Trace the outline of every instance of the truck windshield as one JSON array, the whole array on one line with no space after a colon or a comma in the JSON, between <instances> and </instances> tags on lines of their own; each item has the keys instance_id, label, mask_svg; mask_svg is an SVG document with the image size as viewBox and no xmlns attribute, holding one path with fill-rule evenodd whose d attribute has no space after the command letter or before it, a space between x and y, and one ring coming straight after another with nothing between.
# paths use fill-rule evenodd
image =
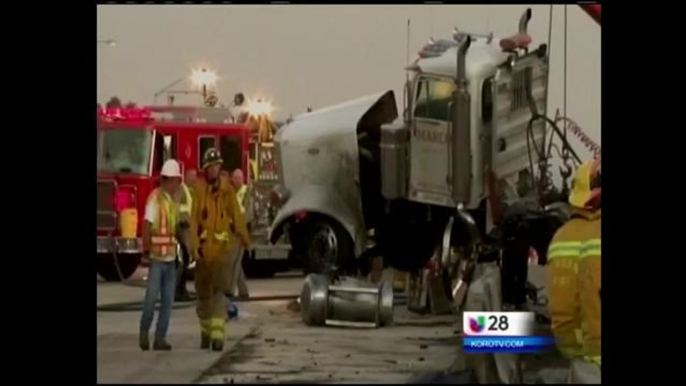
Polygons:
<instances>
[{"instance_id":1,"label":"truck windshield","mask_svg":"<svg viewBox=\"0 0 686 386\"><path fill-rule=\"evenodd\" d=\"M149 165L151 148L152 134L151 130L117 130L109 129L100 132L101 148L98 161L98 170L103 172L120 173L126 173L144 175L149 174Z\"/></svg>"},{"instance_id":2,"label":"truck windshield","mask_svg":"<svg viewBox=\"0 0 686 386\"><path fill-rule=\"evenodd\" d=\"M431 78L426 77L421 79L417 84L416 100L415 105L414 116L418 118L426 118L436 120L445 121L449 121L449 108L453 92L456 88L454 82L445 79Z\"/></svg>"}]
</instances>

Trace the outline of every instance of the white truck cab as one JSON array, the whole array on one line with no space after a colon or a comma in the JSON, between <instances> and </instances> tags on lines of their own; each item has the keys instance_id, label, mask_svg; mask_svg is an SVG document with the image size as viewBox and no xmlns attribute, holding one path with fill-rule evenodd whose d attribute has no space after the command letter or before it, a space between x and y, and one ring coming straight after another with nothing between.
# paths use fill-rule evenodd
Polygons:
<instances>
[{"instance_id":1,"label":"white truck cab","mask_svg":"<svg viewBox=\"0 0 686 386\"><path fill-rule=\"evenodd\" d=\"M383 92L299 116L279 131L276 140L280 160L281 208L271 228L270 237L273 241L287 231L294 249L302 255L311 271L355 268L355 260L371 249L381 254L393 266L402 270L415 270L423 267L444 240L444 233L454 234L452 243L475 244L474 238L489 231L491 204L517 195L514 185L519 172L529 167L528 141L542 141L546 122L532 123L532 115L545 114L547 93L547 48L544 44L532 51L527 47L531 41L525 31L531 14L529 9L520 20L519 33L506 39L455 31L451 40L432 41L421 50L419 59L407 68L412 78L405 87L406 109L400 118L393 91Z\"/></svg>"}]
</instances>

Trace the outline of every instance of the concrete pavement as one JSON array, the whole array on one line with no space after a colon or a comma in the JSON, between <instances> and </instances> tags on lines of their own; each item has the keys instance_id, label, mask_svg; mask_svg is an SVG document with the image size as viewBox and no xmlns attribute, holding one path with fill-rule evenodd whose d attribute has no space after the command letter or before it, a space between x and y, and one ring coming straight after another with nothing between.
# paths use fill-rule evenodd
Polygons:
<instances>
[{"instance_id":1,"label":"concrete pavement","mask_svg":"<svg viewBox=\"0 0 686 386\"><path fill-rule=\"evenodd\" d=\"M454 316L422 316L408 312L404 305L396 305L394 312L395 325L376 329L317 328L304 326L299 314L287 310L288 299L239 302L239 319L229 323L227 340L222 354L199 349L199 331L193 302L175 303L168 338L173 347L171 352L142 352L138 347L138 327L145 288L142 279L146 271L141 270L126 284L98 282L98 319L97 376L99 383L395 383L404 383L418 373L446 370L455 362L461 341L455 333ZM303 277L291 275L272 279L247 280L252 298L282 298L299 294ZM566 375L565 363L547 355L528 356L524 383L549 383L564 380Z\"/></svg>"},{"instance_id":2,"label":"concrete pavement","mask_svg":"<svg viewBox=\"0 0 686 386\"><path fill-rule=\"evenodd\" d=\"M239 320L229 323L227 340L223 353L216 353L199 349L199 331L194 302L175 303L168 335L168 341L173 347L172 352L142 352L138 346L138 335L141 305L145 290L143 279L146 270L142 269L126 284L99 282L98 286L97 339L97 375L98 383L190 383L197 379L234 345L251 332L258 324L257 312L250 312L251 307L259 309L273 304L275 302L253 303L239 306L241 311ZM302 278L278 279L270 284L258 285L262 280L251 280L250 284L255 295L267 296L281 294L298 290ZM151 332L151 340L154 333L154 323ZM188 287L192 292L192 281Z\"/></svg>"}]
</instances>

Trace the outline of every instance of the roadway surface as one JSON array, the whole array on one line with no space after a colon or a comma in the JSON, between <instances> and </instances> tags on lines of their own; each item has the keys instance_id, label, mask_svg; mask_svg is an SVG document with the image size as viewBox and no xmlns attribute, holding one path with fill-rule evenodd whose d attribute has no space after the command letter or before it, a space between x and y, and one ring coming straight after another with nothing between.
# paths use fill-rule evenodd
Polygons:
<instances>
[{"instance_id":1,"label":"roadway surface","mask_svg":"<svg viewBox=\"0 0 686 386\"><path fill-rule=\"evenodd\" d=\"M97 342L97 383L404 383L418 374L449 369L456 359L460 338L455 333L454 316L420 316L407 311L401 295L397 296L393 326L376 329L356 329L304 326L298 313L288 309L287 304L300 293L303 277L294 272L271 279L248 279L252 300L238 303L239 319L230 321L224 352L218 353L199 349L199 330L193 302L175 303L168 338L173 347L171 352L142 352L138 347L138 327L144 290L145 269L140 269L127 284L98 281ZM531 372L525 376L525 383L563 383L565 374L561 368Z\"/></svg>"}]
</instances>

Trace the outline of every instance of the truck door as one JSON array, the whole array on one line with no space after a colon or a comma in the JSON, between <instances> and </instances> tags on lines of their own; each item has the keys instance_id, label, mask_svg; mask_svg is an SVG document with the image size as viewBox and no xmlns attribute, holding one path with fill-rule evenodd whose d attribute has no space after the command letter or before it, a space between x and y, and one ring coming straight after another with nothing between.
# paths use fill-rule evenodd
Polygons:
<instances>
[{"instance_id":1,"label":"truck door","mask_svg":"<svg viewBox=\"0 0 686 386\"><path fill-rule=\"evenodd\" d=\"M416 201L433 204L450 205L450 186L448 179L450 171L449 166L451 115L451 96L456 87L452 79L433 76L422 76L417 79L414 90L416 90L414 99L413 123L410 142L411 163L410 176L410 198Z\"/></svg>"}]
</instances>

